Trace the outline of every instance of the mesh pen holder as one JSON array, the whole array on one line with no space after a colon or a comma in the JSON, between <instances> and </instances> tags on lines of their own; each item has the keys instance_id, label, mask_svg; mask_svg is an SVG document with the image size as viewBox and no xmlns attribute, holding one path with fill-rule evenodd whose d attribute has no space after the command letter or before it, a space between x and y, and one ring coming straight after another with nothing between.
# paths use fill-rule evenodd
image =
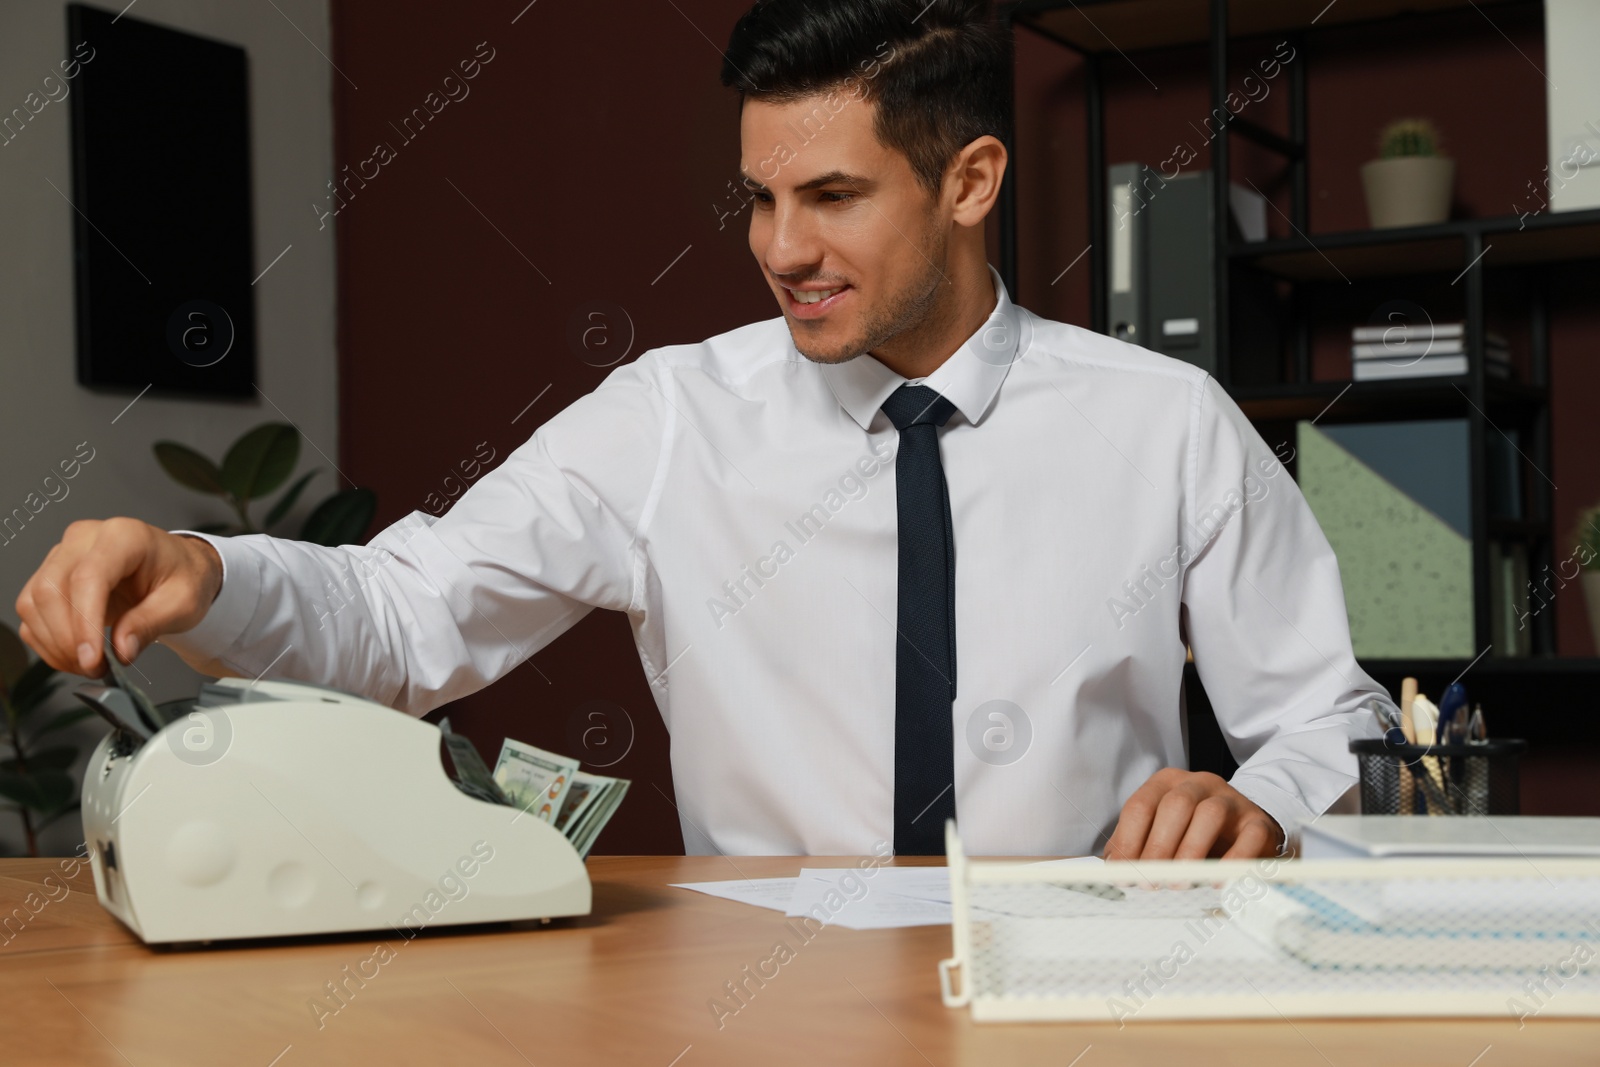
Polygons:
<instances>
[{"instance_id":1,"label":"mesh pen holder","mask_svg":"<svg viewBox=\"0 0 1600 1067\"><path fill-rule=\"evenodd\" d=\"M1524 739L1499 738L1484 742L1443 745L1391 744L1383 739L1350 740L1348 749L1358 757L1362 814L1517 815L1520 807L1518 759L1528 746Z\"/></svg>"}]
</instances>

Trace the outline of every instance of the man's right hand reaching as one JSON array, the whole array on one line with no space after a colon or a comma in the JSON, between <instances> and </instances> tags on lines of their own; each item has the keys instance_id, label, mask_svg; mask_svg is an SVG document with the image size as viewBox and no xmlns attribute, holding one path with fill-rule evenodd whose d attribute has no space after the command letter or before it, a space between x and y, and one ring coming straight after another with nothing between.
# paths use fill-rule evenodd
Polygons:
<instances>
[{"instance_id":1,"label":"man's right hand reaching","mask_svg":"<svg viewBox=\"0 0 1600 1067\"><path fill-rule=\"evenodd\" d=\"M103 676L104 625L111 624L113 645L124 662L132 662L139 652L163 634L181 633L199 624L222 588L223 565L215 549L201 538L174 534L128 516L106 519L73 521L17 597L15 607L22 624L18 635L55 669L92 677Z\"/></svg>"}]
</instances>

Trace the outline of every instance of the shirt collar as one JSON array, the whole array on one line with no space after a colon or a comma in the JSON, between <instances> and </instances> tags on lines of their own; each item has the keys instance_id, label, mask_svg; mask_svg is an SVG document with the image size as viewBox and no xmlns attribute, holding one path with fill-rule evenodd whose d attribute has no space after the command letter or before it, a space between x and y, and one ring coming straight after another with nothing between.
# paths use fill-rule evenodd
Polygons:
<instances>
[{"instance_id":1,"label":"shirt collar","mask_svg":"<svg viewBox=\"0 0 1600 1067\"><path fill-rule=\"evenodd\" d=\"M970 424L978 424L992 406L1011 363L1027 350L1031 323L1011 299L997 269L988 264L997 300L988 318L950 357L920 383L933 388L954 404ZM887 396L908 380L866 353L845 362L820 365L824 376L843 408L867 431Z\"/></svg>"}]
</instances>

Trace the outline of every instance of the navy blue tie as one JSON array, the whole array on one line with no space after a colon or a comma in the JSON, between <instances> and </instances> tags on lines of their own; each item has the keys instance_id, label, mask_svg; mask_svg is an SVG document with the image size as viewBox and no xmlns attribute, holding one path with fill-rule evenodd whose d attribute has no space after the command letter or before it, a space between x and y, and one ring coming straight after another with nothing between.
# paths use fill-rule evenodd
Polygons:
<instances>
[{"instance_id":1,"label":"navy blue tie","mask_svg":"<svg viewBox=\"0 0 1600 1067\"><path fill-rule=\"evenodd\" d=\"M928 386L906 384L891 394L881 407L899 431L899 447L895 464L898 514L898 636L896 648L896 694L894 844L897 855L944 855L944 823L955 815L953 713L956 678L954 619L954 546L950 502L939 453L938 430L955 410L953 403Z\"/></svg>"}]
</instances>

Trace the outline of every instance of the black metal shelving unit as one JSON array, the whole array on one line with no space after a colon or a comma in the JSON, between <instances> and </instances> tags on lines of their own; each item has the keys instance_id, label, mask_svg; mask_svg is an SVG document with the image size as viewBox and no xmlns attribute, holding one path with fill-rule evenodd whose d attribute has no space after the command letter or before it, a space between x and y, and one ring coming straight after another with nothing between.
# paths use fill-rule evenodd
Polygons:
<instances>
[{"instance_id":1,"label":"black metal shelving unit","mask_svg":"<svg viewBox=\"0 0 1600 1067\"><path fill-rule=\"evenodd\" d=\"M1548 318L1542 274L1547 264L1572 259L1600 259L1600 210L1450 221L1432 226L1308 235L1307 40L1332 27L1369 26L1375 33L1403 29L1408 22L1456 10L1527 15L1543 8L1539 0L1249 0L1018 0L998 6L998 19L1013 34L1019 27L1080 54L1085 66L1091 329L1106 333L1108 246L1103 65L1142 52L1188 45L1206 47L1213 115L1226 115L1230 42L1240 38L1282 36L1296 51L1288 72L1289 129L1284 135L1235 114L1210 142L1213 202L1215 295L1210 317L1216 332L1217 379L1256 424L1320 417L1328 421L1464 417L1469 433L1475 648L1492 643L1491 540L1526 544L1530 576L1552 564ZM1312 319L1317 288L1335 281L1452 276L1461 284L1469 373L1458 377L1351 383L1311 379ZM1248 243L1229 240L1230 137L1241 136L1281 157L1288 173L1290 237ZM1271 354L1281 380L1268 384L1234 380L1231 344L1229 287L1245 271L1259 272L1290 286L1281 351ZM1484 338L1487 276L1512 271L1524 276L1530 344L1527 377L1520 383L1485 375ZM1527 462L1525 519L1490 515L1487 435L1515 427L1522 435ZM1016 144L1006 145L1012 157L1000 204L1000 271L1014 299L1018 298ZM1496 660L1493 653L1475 663L1475 671L1527 670L1542 676L1554 653L1554 611L1534 615L1533 656ZM1375 677L1421 666L1416 661L1362 661ZM1562 672L1600 673L1600 658L1561 658ZM1426 661L1427 673L1453 674L1474 660Z\"/></svg>"}]
</instances>

